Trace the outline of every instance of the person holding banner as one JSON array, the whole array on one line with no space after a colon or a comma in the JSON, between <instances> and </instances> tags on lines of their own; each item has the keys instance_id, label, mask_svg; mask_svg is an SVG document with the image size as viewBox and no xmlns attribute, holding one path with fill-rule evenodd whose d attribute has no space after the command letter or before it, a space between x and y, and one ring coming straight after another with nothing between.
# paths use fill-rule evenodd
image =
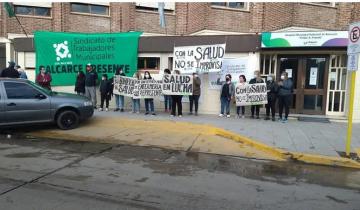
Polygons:
<instances>
[{"instance_id":1,"label":"person holding banner","mask_svg":"<svg viewBox=\"0 0 360 210\"><path fill-rule=\"evenodd\" d=\"M193 104L195 104L195 116L198 116L198 104L201 92L201 79L200 79L198 74L197 73L193 73L193 94L189 96L190 106L190 110L189 115L192 115L193 113Z\"/></svg>"},{"instance_id":2,"label":"person holding banner","mask_svg":"<svg viewBox=\"0 0 360 210\"><path fill-rule=\"evenodd\" d=\"M171 115L172 117L176 116L176 106L178 110L178 116L181 117L182 117L182 97L184 96L180 95L171 95L172 101L172 110ZM174 72L175 74L180 75L180 71L178 70L174 70Z\"/></svg>"},{"instance_id":3,"label":"person holding banner","mask_svg":"<svg viewBox=\"0 0 360 210\"><path fill-rule=\"evenodd\" d=\"M237 106L237 117L240 118L240 108L241 110L241 118L245 118L245 106ZM240 75L239 77L239 81L238 85L246 85L246 79L245 75Z\"/></svg>"},{"instance_id":4,"label":"person holding banner","mask_svg":"<svg viewBox=\"0 0 360 210\"><path fill-rule=\"evenodd\" d=\"M116 107L114 111L116 111L114 112L121 110L119 111L124 112L124 96L122 95L115 94L115 99ZM115 75L124 76L126 76L121 67L120 67L116 69Z\"/></svg>"},{"instance_id":5,"label":"person holding banner","mask_svg":"<svg viewBox=\"0 0 360 210\"><path fill-rule=\"evenodd\" d=\"M255 71L254 74L254 78L250 80L249 84L264 83L264 80L261 78L260 71ZM256 113L256 119L260 119L259 115L260 111L260 107L263 105L251 105L251 118L254 119L255 111Z\"/></svg>"},{"instance_id":6,"label":"person holding banner","mask_svg":"<svg viewBox=\"0 0 360 210\"><path fill-rule=\"evenodd\" d=\"M156 115L154 111L154 103L153 98L147 98L143 99L145 100L145 108L146 110L145 115L148 115L150 111L153 114L151 115ZM144 74L144 80L151 80L152 78L149 71L145 71Z\"/></svg>"},{"instance_id":7,"label":"person holding banner","mask_svg":"<svg viewBox=\"0 0 360 210\"><path fill-rule=\"evenodd\" d=\"M235 87L233 83L231 81L231 75L229 74L228 73L225 77L225 82L222 82L221 93L220 97L221 105L221 112L218 116L223 117L226 112L227 119L228 118L230 118L230 102L233 97L234 97L235 91Z\"/></svg>"},{"instance_id":8,"label":"person holding banner","mask_svg":"<svg viewBox=\"0 0 360 210\"><path fill-rule=\"evenodd\" d=\"M139 114L140 112L140 99L132 98L132 112L130 113L135 113ZM132 76L135 78L139 80L141 80L141 76L139 71L138 71Z\"/></svg>"},{"instance_id":9,"label":"person holding banner","mask_svg":"<svg viewBox=\"0 0 360 210\"><path fill-rule=\"evenodd\" d=\"M278 82L279 88L278 94L279 100L279 121L283 123L286 123L288 120L289 108L291 103L293 91L293 84L292 80L288 79L288 74L287 72L283 72L281 76L281 80ZM283 110L285 107L285 117L284 119L282 118Z\"/></svg>"},{"instance_id":10,"label":"person holding banner","mask_svg":"<svg viewBox=\"0 0 360 210\"><path fill-rule=\"evenodd\" d=\"M165 113L166 112L167 112L171 110L172 110L172 103L171 96L169 95L164 95ZM171 71L169 69L165 69L164 72L164 74L171 74Z\"/></svg>"},{"instance_id":11,"label":"person holding banner","mask_svg":"<svg viewBox=\"0 0 360 210\"><path fill-rule=\"evenodd\" d=\"M273 75L269 75L267 78L266 87L267 85L267 95L268 103L264 106L266 106L266 115L265 120L270 120L270 111L271 109L272 121L275 121L275 107L277 96L278 90L278 86L276 82L275 81L275 76Z\"/></svg>"}]
</instances>

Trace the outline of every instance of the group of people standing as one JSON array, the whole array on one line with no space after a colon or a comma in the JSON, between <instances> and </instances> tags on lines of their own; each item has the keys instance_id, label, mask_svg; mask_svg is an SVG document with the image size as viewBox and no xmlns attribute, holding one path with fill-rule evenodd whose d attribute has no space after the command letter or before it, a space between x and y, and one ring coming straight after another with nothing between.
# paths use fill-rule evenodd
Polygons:
<instances>
[{"instance_id":1,"label":"group of people standing","mask_svg":"<svg viewBox=\"0 0 360 210\"><path fill-rule=\"evenodd\" d=\"M283 122L287 122L293 93L293 82L288 77L287 72L283 72L280 77L280 81L276 82L274 75L270 75L266 77L267 97L268 102L266 105L266 115L265 120L270 120L270 111L271 113L271 120L275 122L276 105L277 99L279 106L279 121ZM230 116L230 107L231 101L235 95L235 86L233 82L230 74L225 76L225 82L222 83L220 97L221 107L221 111L219 115L221 117L225 116L229 118ZM251 105L251 119L260 119L260 107L263 105ZM248 84L265 83L258 70L254 72L254 77L250 80ZM245 118L245 106L237 106L237 118ZM238 85L246 85L246 79L245 75L240 75L239 78ZM285 108L285 115L283 119L283 111Z\"/></svg>"},{"instance_id":2,"label":"group of people standing","mask_svg":"<svg viewBox=\"0 0 360 210\"><path fill-rule=\"evenodd\" d=\"M13 78L28 79L27 75L24 69L22 69L20 65L16 65L16 63L12 61L9 62L9 66L1 71L0 76L0 77ZM46 72L46 71L44 66L40 66L40 70L39 74L36 75L35 82L40 86L46 89L51 90L51 83L52 79L50 73Z\"/></svg>"}]
</instances>

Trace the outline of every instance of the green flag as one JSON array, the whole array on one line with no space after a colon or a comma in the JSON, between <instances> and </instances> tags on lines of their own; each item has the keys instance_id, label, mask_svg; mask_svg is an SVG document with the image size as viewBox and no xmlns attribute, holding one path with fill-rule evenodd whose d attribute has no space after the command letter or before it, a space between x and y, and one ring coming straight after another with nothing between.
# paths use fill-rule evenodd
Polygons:
<instances>
[{"instance_id":1,"label":"green flag","mask_svg":"<svg viewBox=\"0 0 360 210\"><path fill-rule=\"evenodd\" d=\"M15 13L13 8L11 4L7 2L4 2L4 7L8 15L9 18L10 16L10 18L15 16Z\"/></svg>"},{"instance_id":2,"label":"green flag","mask_svg":"<svg viewBox=\"0 0 360 210\"><path fill-rule=\"evenodd\" d=\"M99 78L103 74L108 74L109 78L114 74L117 68L121 67L127 76L132 76L137 70L138 42L141 32L111 33L93 33L89 34L83 33L72 33L56 32L38 31L34 34L36 57L36 73L39 73L39 66L44 66L46 70L50 73L53 79L52 86L65 86L74 85L76 80L76 76L79 71L86 71L86 65L90 63L93 70L97 71Z\"/></svg>"}]
</instances>

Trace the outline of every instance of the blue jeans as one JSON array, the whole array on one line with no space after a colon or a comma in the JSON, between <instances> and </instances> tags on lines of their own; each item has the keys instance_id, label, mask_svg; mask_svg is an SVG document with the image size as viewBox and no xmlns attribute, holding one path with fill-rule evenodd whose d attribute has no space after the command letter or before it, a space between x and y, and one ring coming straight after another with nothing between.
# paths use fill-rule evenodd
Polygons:
<instances>
[{"instance_id":1,"label":"blue jeans","mask_svg":"<svg viewBox=\"0 0 360 210\"><path fill-rule=\"evenodd\" d=\"M230 113L230 100L226 97L221 97L221 114L225 114L229 115Z\"/></svg>"},{"instance_id":2,"label":"blue jeans","mask_svg":"<svg viewBox=\"0 0 360 210\"><path fill-rule=\"evenodd\" d=\"M124 96L122 95L116 95L115 93L115 96L116 108L123 109L124 107Z\"/></svg>"},{"instance_id":3,"label":"blue jeans","mask_svg":"<svg viewBox=\"0 0 360 210\"><path fill-rule=\"evenodd\" d=\"M149 113L151 111L153 114L154 112L154 104L153 99L145 99L145 105L146 113Z\"/></svg>"},{"instance_id":4,"label":"blue jeans","mask_svg":"<svg viewBox=\"0 0 360 210\"><path fill-rule=\"evenodd\" d=\"M140 99L132 99L132 111L135 112L140 112Z\"/></svg>"},{"instance_id":5,"label":"blue jeans","mask_svg":"<svg viewBox=\"0 0 360 210\"><path fill-rule=\"evenodd\" d=\"M170 110L172 107L172 100L170 95L164 95L164 98L165 110Z\"/></svg>"}]
</instances>

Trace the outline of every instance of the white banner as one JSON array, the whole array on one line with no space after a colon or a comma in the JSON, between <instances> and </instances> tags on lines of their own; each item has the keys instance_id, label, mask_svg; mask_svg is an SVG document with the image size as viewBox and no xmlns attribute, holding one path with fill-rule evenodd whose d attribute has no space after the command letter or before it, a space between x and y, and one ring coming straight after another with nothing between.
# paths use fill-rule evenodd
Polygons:
<instances>
[{"instance_id":1,"label":"white banner","mask_svg":"<svg viewBox=\"0 0 360 210\"><path fill-rule=\"evenodd\" d=\"M259 83L255 84L238 84L236 87L235 91L235 95L236 105L238 106L259 105L263 104L267 104L267 88L265 83Z\"/></svg>"},{"instance_id":2,"label":"white banner","mask_svg":"<svg viewBox=\"0 0 360 210\"><path fill-rule=\"evenodd\" d=\"M122 76L115 76L114 79L114 88L113 93L117 95L122 95L132 97L135 85L139 80L138 80L135 78L128 77Z\"/></svg>"},{"instance_id":3,"label":"white banner","mask_svg":"<svg viewBox=\"0 0 360 210\"><path fill-rule=\"evenodd\" d=\"M249 69L248 66L248 57L243 57L245 58L225 58L223 59L222 70L221 72L213 73L209 73L209 88L212 89L220 89L221 87L220 82L224 82L225 80L225 76L229 73L232 77L232 82L236 84L239 80L239 76L241 75L245 75L246 79L249 80L253 78L254 72L254 71Z\"/></svg>"},{"instance_id":4,"label":"white banner","mask_svg":"<svg viewBox=\"0 0 360 210\"><path fill-rule=\"evenodd\" d=\"M153 98L158 97L162 95L162 80L158 80L152 79L150 80L138 80L138 81L135 85L133 93L133 98L139 99L146 98Z\"/></svg>"},{"instance_id":5,"label":"white banner","mask_svg":"<svg viewBox=\"0 0 360 210\"><path fill-rule=\"evenodd\" d=\"M162 89L162 93L165 95L192 95L193 89L193 76L191 75L182 75L168 74L164 74L163 79Z\"/></svg>"},{"instance_id":6,"label":"white banner","mask_svg":"<svg viewBox=\"0 0 360 210\"><path fill-rule=\"evenodd\" d=\"M174 47L173 58L174 59L173 64L173 69L177 69L183 74L188 74L196 72L200 73L213 72L217 72L221 71L222 61L225 54L225 50L226 44L216 44L214 45L188 46Z\"/></svg>"}]
</instances>

